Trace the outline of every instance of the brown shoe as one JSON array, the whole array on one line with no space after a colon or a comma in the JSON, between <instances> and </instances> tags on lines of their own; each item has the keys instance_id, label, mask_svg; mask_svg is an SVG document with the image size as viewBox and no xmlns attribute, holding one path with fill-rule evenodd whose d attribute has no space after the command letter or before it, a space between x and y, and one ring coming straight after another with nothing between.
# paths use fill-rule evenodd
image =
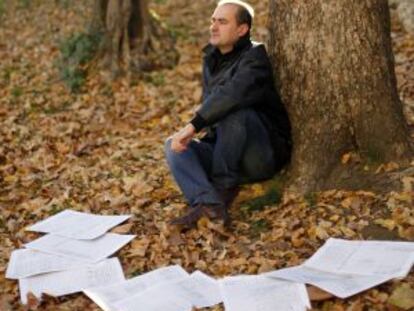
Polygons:
<instances>
[{"instance_id":1,"label":"brown shoe","mask_svg":"<svg viewBox=\"0 0 414 311\"><path fill-rule=\"evenodd\" d=\"M198 220L204 216L204 212L203 207L202 205L197 205L197 206L189 208L189 209L185 215L178 217L174 219L169 223L172 225L181 225L187 228L193 228L197 225Z\"/></svg>"},{"instance_id":2,"label":"brown shoe","mask_svg":"<svg viewBox=\"0 0 414 311\"><path fill-rule=\"evenodd\" d=\"M227 206L219 205L206 205L204 206L205 214L206 212L208 218L212 220L221 220L226 227L230 226L231 221L230 218L228 211L228 207Z\"/></svg>"},{"instance_id":3,"label":"brown shoe","mask_svg":"<svg viewBox=\"0 0 414 311\"><path fill-rule=\"evenodd\" d=\"M207 217L211 220L223 220L224 225L229 225L230 221L229 214L228 216L227 208L221 205L215 205L199 204L194 207L190 208L188 212L184 215L180 217L174 219L169 223L172 225L181 225L187 228L195 228L199 219L203 217Z\"/></svg>"}]
</instances>

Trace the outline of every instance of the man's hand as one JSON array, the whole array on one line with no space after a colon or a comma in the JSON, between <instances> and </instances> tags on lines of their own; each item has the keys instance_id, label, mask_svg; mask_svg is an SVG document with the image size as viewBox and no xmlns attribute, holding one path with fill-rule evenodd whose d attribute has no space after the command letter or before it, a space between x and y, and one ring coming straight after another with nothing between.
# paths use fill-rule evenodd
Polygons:
<instances>
[{"instance_id":1,"label":"man's hand","mask_svg":"<svg viewBox=\"0 0 414 311\"><path fill-rule=\"evenodd\" d=\"M193 125L189 124L172 136L171 147L172 151L177 152L182 152L187 149L187 146L195 134L195 129Z\"/></svg>"}]
</instances>

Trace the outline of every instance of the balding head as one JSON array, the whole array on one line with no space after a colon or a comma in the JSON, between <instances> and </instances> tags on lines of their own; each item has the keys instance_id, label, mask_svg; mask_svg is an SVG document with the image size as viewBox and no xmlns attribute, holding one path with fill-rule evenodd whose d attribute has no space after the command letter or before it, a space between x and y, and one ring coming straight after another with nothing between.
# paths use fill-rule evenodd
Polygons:
<instances>
[{"instance_id":1,"label":"balding head","mask_svg":"<svg viewBox=\"0 0 414 311\"><path fill-rule=\"evenodd\" d=\"M254 10L252 6L247 3L243 1L237 0L220 0L217 6L218 7L222 5L232 5L236 6L238 10L237 11L236 18L238 25L244 24L248 24L249 30L251 29L254 16Z\"/></svg>"}]
</instances>

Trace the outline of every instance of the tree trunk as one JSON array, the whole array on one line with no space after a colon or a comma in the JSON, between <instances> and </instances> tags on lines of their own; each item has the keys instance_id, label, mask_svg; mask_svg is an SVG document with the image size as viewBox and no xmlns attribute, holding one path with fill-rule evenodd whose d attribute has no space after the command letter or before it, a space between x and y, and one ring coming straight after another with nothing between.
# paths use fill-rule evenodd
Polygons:
<instances>
[{"instance_id":1,"label":"tree trunk","mask_svg":"<svg viewBox=\"0 0 414 311\"><path fill-rule=\"evenodd\" d=\"M391 161L405 163L412 154L408 132L397 91L390 35L390 20L387 0L358 0L336 1L315 0L310 1L270 0L270 33L269 52L273 61L277 87L287 108L292 124L292 133L294 146L290 171L292 188L297 191L306 192L336 187L342 170L341 157L351 151L356 152L362 159L379 162L387 162Z\"/></svg>"},{"instance_id":2,"label":"tree trunk","mask_svg":"<svg viewBox=\"0 0 414 311\"><path fill-rule=\"evenodd\" d=\"M115 77L122 72L128 73L131 71L138 72L152 70L157 68L174 66L178 60L178 53L174 47L175 43L172 37L169 33L150 13L147 0L95 0L94 17L92 20L92 29L103 33L104 37L101 52L104 66L108 66Z\"/></svg>"}]
</instances>

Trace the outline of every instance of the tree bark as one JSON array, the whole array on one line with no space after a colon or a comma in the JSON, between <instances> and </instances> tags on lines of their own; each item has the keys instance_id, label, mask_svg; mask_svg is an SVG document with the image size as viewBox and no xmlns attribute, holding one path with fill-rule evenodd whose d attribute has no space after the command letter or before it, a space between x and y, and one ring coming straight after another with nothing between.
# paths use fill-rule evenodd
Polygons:
<instances>
[{"instance_id":1,"label":"tree bark","mask_svg":"<svg viewBox=\"0 0 414 311\"><path fill-rule=\"evenodd\" d=\"M270 31L269 52L273 61L277 87L287 108L292 123L293 151L290 171L292 188L297 191L304 192L335 188L342 168L341 156L351 151L359 153L360 158L378 162L387 162L391 161L405 163L413 153L397 90L390 34L390 18L387 0L360 0L334 1L316 0L310 1L270 0Z\"/></svg>"},{"instance_id":2,"label":"tree bark","mask_svg":"<svg viewBox=\"0 0 414 311\"><path fill-rule=\"evenodd\" d=\"M104 36L100 55L102 56L104 66L108 66L114 76L118 76L122 72L128 73L132 70L136 72L146 71L163 67L172 67L178 62L178 53L174 47L175 43L172 37L168 32L150 13L147 0L95 0L94 15L91 28L96 32L102 32Z\"/></svg>"}]
</instances>

